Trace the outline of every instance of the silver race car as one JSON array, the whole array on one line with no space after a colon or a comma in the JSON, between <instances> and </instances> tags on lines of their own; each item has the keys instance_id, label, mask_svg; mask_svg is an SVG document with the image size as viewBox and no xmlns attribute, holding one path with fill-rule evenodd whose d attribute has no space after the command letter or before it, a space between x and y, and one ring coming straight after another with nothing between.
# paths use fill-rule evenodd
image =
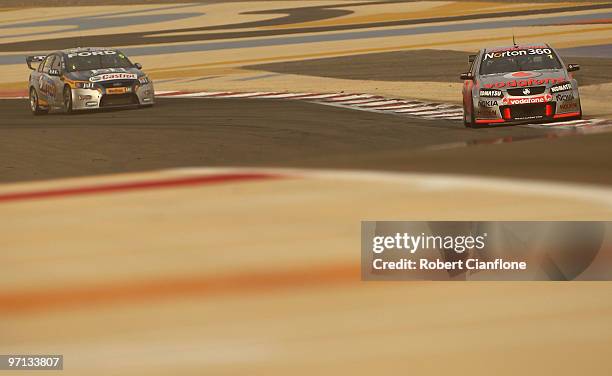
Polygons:
<instances>
[{"instance_id":1,"label":"silver race car","mask_svg":"<svg viewBox=\"0 0 612 376\"><path fill-rule=\"evenodd\" d=\"M43 56L28 56L26 60L28 67L32 70L29 80L29 97L31 110L36 115L43 114L57 110L69 113L73 111L125 106L151 106L154 102L154 85L143 71L140 64L131 62L121 51L115 49L101 48L78 48L59 51ZM38 67L33 67L32 63L38 63Z\"/></svg>"},{"instance_id":2,"label":"silver race car","mask_svg":"<svg viewBox=\"0 0 612 376\"><path fill-rule=\"evenodd\" d=\"M512 123L547 122L559 119L581 119L582 113L577 82L571 73L580 69L578 64L565 65L553 48L546 44L536 44L532 45L515 45L508 47L489 48L482 50L476 55L471 55L469 59L470 70L459 77L464 80L463 93L464 123L468 128L497 123Z\"/></svg>"}]
</instances>

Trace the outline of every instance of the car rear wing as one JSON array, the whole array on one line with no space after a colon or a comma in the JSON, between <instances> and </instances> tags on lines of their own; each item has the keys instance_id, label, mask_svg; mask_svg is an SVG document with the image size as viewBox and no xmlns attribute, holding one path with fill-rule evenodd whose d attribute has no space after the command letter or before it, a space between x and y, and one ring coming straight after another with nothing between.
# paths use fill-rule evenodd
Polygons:
<instances>
[{"instance_id":1,"label":"car rear wing","mask_svg":"<svg viewBox=\"0 0 612 376\"><path fill-rule=\"evenodd\" d=\"M32 63L39 63L45 60L46 56L47 55L38 55L34 56L27 56L26 58L26 62L28 66L31 70L35 70L37 68L32 67Z\"/></svg>"},{"instance_id":2,"label":"car rear wing","mask_svg":"<svg viewBox=\"0 0 612 376\"><path fill-rule=\"evenodd\" d=\"M474 61L477 55L473 54L474 55L469 55L468 58L468 62L471 63Z\"/></svg>"}]
</instances>

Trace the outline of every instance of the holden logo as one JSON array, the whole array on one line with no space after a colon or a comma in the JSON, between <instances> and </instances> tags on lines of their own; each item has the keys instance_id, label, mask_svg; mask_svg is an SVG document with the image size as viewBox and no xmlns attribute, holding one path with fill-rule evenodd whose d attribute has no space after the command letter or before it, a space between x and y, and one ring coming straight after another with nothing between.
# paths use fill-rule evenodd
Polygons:
<instances>
[{"instance_id":1,"label":"holden logo","mask_svg":"<svg viewBox=\"0 0 612 376\"><path fill-rule=\"evenodd\" d=\"M502 77L512 79L517 79L517 78L521 79L528 78L532 78L540 76L542 73L530 71L521 71L517 72L514 72L506 74Z\"/></svg>"},{"instance_id":2,"label":"holden logo","mask_svg":"<svg viewBox=\"0 0 612 376\"><path fill-rule=\"evenodd\" d=\"M528 72L517 72L512 74L513 77L531 77L532 75L532 73Z\"/></svg>"},{"instance_id":3,"label":"holden logo","mask_svg":"<svg viewBox=\"0 0 612 376\"><path fill-rule=\"evenodd\" d=\"M531 89L526 88L522 91L524 95L529 95L531 93L530 90Z\"/></svg>"}]
</instances>

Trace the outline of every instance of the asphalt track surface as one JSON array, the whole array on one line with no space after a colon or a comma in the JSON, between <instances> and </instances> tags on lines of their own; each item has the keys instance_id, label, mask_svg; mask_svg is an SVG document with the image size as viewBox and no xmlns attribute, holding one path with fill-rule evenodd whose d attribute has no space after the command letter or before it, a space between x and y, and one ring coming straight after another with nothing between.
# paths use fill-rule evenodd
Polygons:
<instances>
[{"instance_id":1,"label":"asphalt track surface","mask_svg":"<svg viewBox=\"0 0 612 376\"><path fill-rule=\"evenodd\" d=\"M460 122L452 121L412 119L391 115L358 111L305 102L246 99L160 99L154 108L107 111L72 115L58 114L37 117L31 116L26 100L0 100L0 111L3 115L0 136L5 141L0 151L0 182L9 182L152 170L175 167L206 166L262 166L340 168L465 174L543 179L563 181L612 184L612 160L608 157L612 133L557 138L558 131L507 126L482 129L466 129Z\"/></svg>"}]
</instances>

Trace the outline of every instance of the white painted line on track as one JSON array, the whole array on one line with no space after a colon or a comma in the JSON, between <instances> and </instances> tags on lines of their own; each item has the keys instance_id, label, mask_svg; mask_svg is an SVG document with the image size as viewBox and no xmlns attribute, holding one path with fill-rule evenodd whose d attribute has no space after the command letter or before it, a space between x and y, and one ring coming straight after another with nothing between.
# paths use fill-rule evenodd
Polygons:
<instances>
[{"instance_id":1,"label":"white painted line on track","mask_svg":"<svg viewBox=\"0 0 612 376\"><path fill-rule=\"evenodd\" d=\"M445 113L443 114L435 114L424 116L427 118L433 119L440 118L456 118L461 119L463 118L463 114L461 113Z\"/></svg>"},{"instance_id":2,"label":"white painted line on track","mask_svg":"<svg viewBox=\"0 0 612 376\"><path fill-rule=\"evenodd\" d=\"M400 103L405 103L405 101L399 100L383 100L381 101L375 101L367 104L359 105L359 107L365 107L367 108L381 106Z\"/></svg>"},{"instance_id":3,"label":"white painted line on track","mask_svg":"<svg viewBox=\"0 0 612 376\"><path fill-rule=\"evenodd\" d=\"M434 120L438 119L439 120L462 120L463 118L462 114L461 116L436 115L438 116L423 116L424 119Z\"/></svg>"},{"instance_id":4,"label":"white painted line on track","mask_svg":"<svg viewBox=\"0 0 612 376\"><path fill-rule=\"evenodd\" d=\"M294 97L298 97L310 95L312 93L271 93L257 97L260 99L290 99Z\"/></svg>"},{"instance_id":5,"label":"white painted line on track","mask_svg":"<svg viewBox=\"0 0 612 376\"><path fill-rule=\"evenodd\" d=\"M350 100L364 98L369 98L373 97L373 95L361 94L356 94L354 95L348 95L340 97L326 99L326 101L337 102L345 101Z\"/></svg>"},{"instance_id":6,"label":"white painted line on track","mask_svg":"<svg viewBox=\"0 0 612 376\"><path fill-rule=\"evenodd\" d=\"M393 112L398 113L417 113L423 111L430 110L430 108L426 106L420 106L416 107L410 108L405 108L396 110L392 110Z\"/></svg>"},{"instance_id":7,"label":"white painted line on track","mask_svg":"<svg viewBox=\"0 0 612 376\"><path fill-rule=\"evenodd\" d=\"M303 97L302 99L307 100L323 99L328 98L341 96L337 93L331 93L329 94L314 94Z\"/></svg>"},{"instance_id":8,"label":"white painted line on track","mask_svg":"<svg viewBox=\"0 0 612 376\"><path fill-rule=\"evenodd\" d=\"M370 103L381 100L378 98L372 97L374 98L362 99L347 101L343 101L342 104L347 105L354 105Z\"/></svg>"},{"instance_id":9,"label":"white painted line on track","mask_svg":"<svg viewBox=\"0 0 612 376\"><path fill-rule=\"evenodd\" d=\"M400 104L396 105L379 107L375 107L374 109L381 111L391 111L399 109L408 108L422 107L424 105L422 104Z\"/></svg>"},{"instance_id":10,"label":"white painted line on track","mask_svg":"<svg viewBox=\"0 0 612 376\"><path fill-rule=\"evenodd\" d=\"M252 93L240 93L232 94L224 96L224 98L243 98L254 97L270 94L267 92L254 92Z\"/></svg>"},{"instance_id":11,"label":"white painted line on track","mask_svg":"<svg viewBox=\"0 0 612 376\"><path fill-rule=\"evenodd\" d=\"M410 114L413 116L432 115L436 115L441 113L441 111L434 111L428 110L430 111L421 111L413 113ZM452 110L453 111L448 111L447 115L451 114L452 115L456 115L456 111Z\"/></svg>"}]
</instances>

